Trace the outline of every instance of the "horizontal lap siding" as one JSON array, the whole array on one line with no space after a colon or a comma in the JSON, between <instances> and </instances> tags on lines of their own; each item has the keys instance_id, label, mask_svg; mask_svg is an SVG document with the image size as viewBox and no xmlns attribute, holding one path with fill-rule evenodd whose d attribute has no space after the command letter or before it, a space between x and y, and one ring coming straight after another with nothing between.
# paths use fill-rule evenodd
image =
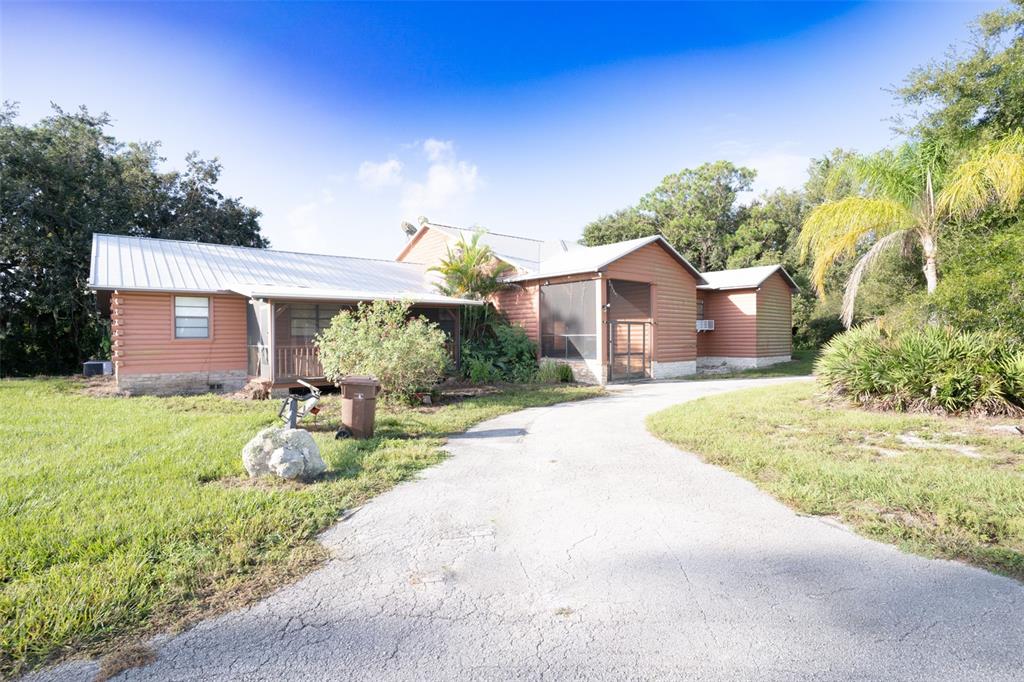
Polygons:
<instances>
[{"instance_id":1,"label":"horizontal lap siding","mask_svg":"<svg viewBox=\"0 0 1024 682\"><path fill-rule=\"evenodd\" d=\"M702 291L701 295L704 301L704 319L715 321L715 331L697 333L698 354L702 357L758 357L757 330L757 294L754 289L731 291Z\"/></svg>"},{"instance_id":2,"label":"horizontal lap siding","mask_svg":"<svg viewBox=\"0 0 1024 682\"><path fill-rule=\"evenodd\" d=\"M247 366L247 299L240 296L210 296L211 314L211 339L175 339L173 325L173 294L162 293L114 292L111 301L111 309L114 355L119 374L146 374L192 372L223 370L245 370Z\"/></svg>"},{"instance_id":3,"label":"horizontal lap siding","mask_svg":"<svg viewBox=\"0 0 1024 682\"><path fill-rule=\"evenodd\" d=\"M759 357L769 357L791 355L792 349L792 299L791 289L780 274L776 273L763 283L757 295L757 319L758 335L757 352Z\"/></svg>"},{"instance_id":4,"label":"horizontal lap siding","mask_svg":"<svg viewBox=\"0 0 1024 682\"><path fill-rule=\"evenodd\" d=\"M660 362L694 361L697 353L695 323L696 280L679 262L657 243L647 245L609 265L605 270L605 278L651 283L653 290L654 349L653 360Z\"/></svg>"},{"instance_id":5,"label":"horizontal lap siding","mask_svg":"<svg viewBox=\"0 0 1024 682\"><path fill-rule=\"evenodd\" d=\"M397 260L404 262L437 265L446 257L449 245L455 243L455 240L444 233L428 227L419 237Z\"/></svg>"},{"instance_id":6,"label":"horizontal lap siding","mask_svg":"<svg viewBox=\"0 0 1024 682\"><path fill-rule=\"evenodd\" d=\"M519 286L514 285L499 291L491 298L497 310L511 323L520 325L525 329L529 338L535 342L539 343L539 308L538 285L533 284Z\"/></svg>"}]
</instances>

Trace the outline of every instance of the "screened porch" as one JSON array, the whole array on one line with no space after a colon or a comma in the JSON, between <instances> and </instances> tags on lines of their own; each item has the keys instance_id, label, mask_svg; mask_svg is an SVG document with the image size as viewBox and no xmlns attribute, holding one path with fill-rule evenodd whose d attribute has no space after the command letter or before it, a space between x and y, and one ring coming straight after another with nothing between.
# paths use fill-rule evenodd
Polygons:
<instances>
[{"instance_id":1,"label":"screened porch","mask_svg":"<svg viewBox=\"0 0 1024 682\"><path fill-rule=\"evenodd\" d=\"M248 371L249 376L271 379L275 384L294 384L297 379L310 380L324 380L324 371L320 364L314 341L315 336L330 325L331 321L341 310L353 310L357 305L349 302L329 302L289 301L250 299L247 319ZM413 305L410 310L410 316L420 316L438 325L445 334L448 354L457 368L460 363L460 308L453 306Z\"/></svg>"}]
</instances>

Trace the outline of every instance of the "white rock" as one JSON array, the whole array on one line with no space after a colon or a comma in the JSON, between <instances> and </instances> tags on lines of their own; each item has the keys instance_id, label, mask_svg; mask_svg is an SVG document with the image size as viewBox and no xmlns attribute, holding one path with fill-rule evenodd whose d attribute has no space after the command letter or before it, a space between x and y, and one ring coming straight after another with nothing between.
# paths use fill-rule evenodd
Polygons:
<instances>
[{"instance_id":1,"label":"white rock","mask_svg":"<svg viewBox=\"0 0 1024 682\"><path fill-rule=\"evenodd\" d=\"M318 446L308 431L301 429L290 429L278 427L270 427L261 431L245 445L242 451L243 465L251 477L273 474L285 479L312 479L327 469L320 455Z\"/></svg>"}]
</instances>

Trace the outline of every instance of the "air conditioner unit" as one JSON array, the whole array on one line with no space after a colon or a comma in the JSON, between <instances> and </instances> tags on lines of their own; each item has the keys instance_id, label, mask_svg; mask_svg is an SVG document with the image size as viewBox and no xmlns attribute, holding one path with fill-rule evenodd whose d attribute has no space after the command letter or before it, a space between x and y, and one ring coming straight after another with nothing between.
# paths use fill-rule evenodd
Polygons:
<instances>
[{"instance_id":1,"label":"air conditioner unit","mask_svg":"<svg viewBox=\"0 0 1024 682\"><path fill-rule=\"evenodd\" d=\"M713 331L715 328L715 324L714 320L702 319L704 320L696 320L696 332L709 331Z\"/></svg>"}]
</instances>

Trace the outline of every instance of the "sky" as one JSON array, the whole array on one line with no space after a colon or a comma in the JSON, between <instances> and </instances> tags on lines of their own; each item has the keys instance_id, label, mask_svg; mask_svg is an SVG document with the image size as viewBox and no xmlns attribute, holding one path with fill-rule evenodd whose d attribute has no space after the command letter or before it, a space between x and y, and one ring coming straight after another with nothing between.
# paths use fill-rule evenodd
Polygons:
<instances>
[{"instance_id":1,"label":"sky","mask_svg":"<svg viewBox=\"0 0 1024 682\"><path fill-rule=\"evenodd\" d=\"M223 162L221 191L263 211L261 226L275 248L391 259L405 243L400 221L429 220L539 238L576 239L590 220L634 203L668 174L721 158L758 170L755 191L803 185L809 160L839 146L868 152L896 142L890 118L902 111L890 91L915 67L942 56L949 45L968 39L968 22L998 3L833 3L525 4L385 4L213 2L193 3L0 2L0 97L20 103L20 122L30 123L49 113L51 101L68 110L81 105L113 117L112 134L122 141L160 141L165 169L183 168L185 155L194 150Z\"/></svg>"}]
</instances>

